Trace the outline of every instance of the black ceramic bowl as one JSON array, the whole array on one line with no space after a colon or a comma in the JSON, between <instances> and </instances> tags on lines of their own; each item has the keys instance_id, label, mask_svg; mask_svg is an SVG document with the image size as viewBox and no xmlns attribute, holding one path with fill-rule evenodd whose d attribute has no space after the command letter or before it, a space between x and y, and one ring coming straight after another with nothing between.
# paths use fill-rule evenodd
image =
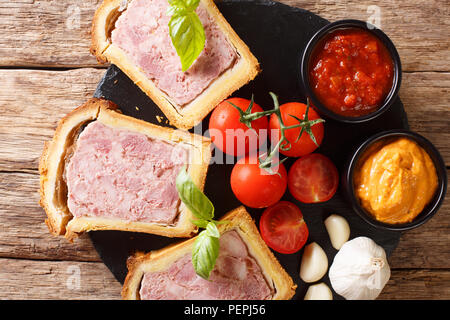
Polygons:
<instances>
[{"instance_id":1,"label":"black ceramic bowl","mask_svg":"<svg viewBox=\"0 0 450 320\"><path fill-rule=\"evenodd\" d=\"M343 190L347 199L354 210L361 218L373 226L381 229L395 231L403 231L415 228L423 224L427 221L437 212L443 201L446 193L447 185L447 177L445 164L440 154L431 142L419 134L407 130L399 129L381 132L371 137L361 144L356 150L346 165L343 172L342 181ZM375 143L384 139L391 138L398 138L403 137L408 138L414 141L426 151L432 160L434 164L438 178L438 186L433 198L423 210L412 222L401 224L387 224L377 220L361 206L354 192L353 174L358 161L367 149Z\"/></svg>"},{"instance_id":2,"label":"black ceramic bowl","mask_svg":"<svg viewBox=\"0 0 450 320\"><path fill-rule=\"evenodd\" d=\"M311 39L307 45L301 57L300 66L300 81L307 96L312 102L319 112L324 116L341 122L350 123L359 123L371 120L377 117L386 111L393 103L397 97L401 82L401 62L397 51L393 43L386 34L374 26L366 22L358 20L341 20L329 24L320 29ZM340 115L330 110L317 98L312 89L309 80L310 60L317 45L320 44L322 39L330 33L338 29L348 29L351 28L358 28L363 29L375 35L385 46L390 54L394 64L393 83L390 91L381 106L373 112L359 117L352 117Z\"/></svg>"}]
</instances>

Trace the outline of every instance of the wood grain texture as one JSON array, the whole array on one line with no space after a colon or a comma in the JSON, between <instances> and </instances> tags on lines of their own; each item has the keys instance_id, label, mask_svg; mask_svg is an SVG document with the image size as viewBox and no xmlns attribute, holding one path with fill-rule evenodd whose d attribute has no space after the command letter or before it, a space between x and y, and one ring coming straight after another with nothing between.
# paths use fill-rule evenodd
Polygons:
<instances>
[{"instance_id":1,"label":"wood grain texture","mask_svg":"<svg viewBox=\"0 0 450 320\"><path fill-rule=\"evenodd\" d=\"M91 19L101 0L68 0L64 1L52 0L35 1L31 0L10 1L0 0L0 66L39 66L76 67L97 66L96 60L89 53ZM309 10L331 21L349 18L372 21L373 14L379 11L381 27L392 39L401 55L404 71L450 71L448 65L450 40L447 34L450 34L449 7L447 0L383 1L379 0L363 1L299 0L282 0L281 2Z\"/></svg>"},{"instance_id":2,"label":"wood grain texture","mask_svg":"<svg viewBox=\"0 0 450 320\"><path fill-rule=\"evenodd\" d=\"M84 261L101 261L86 234L72 243L63 239L50 235L44 222L46 216L44 210L38 206L39 196L37 192L39 181L38 173L0 172L0 257L20 258L25 259ZM404 233L397 248L389 259L390 266L395 269L406 268L421 268L435 269L450 268L450 235L448 231L450 227L450 216L446 213L450 212L450 202L446 201L440 211L428 222L419 228Z\"/></svg>"},{"instance_id":3,"label":"wood grain texture","mask_svg":"<svg viewBox=\"0 0 450 320\"><path fill-rule=\"evenodd\" d=\"M448 300L450 296L450 269L440 270L419 269L421 270L392 270L391 277L389 281L378 298L380 300L425 300L429 299L438 300Z\"/></svg>"},{"instance_id":4,"label":"wood grain texture","mask_svg":"<svg viewBox=\"0 0 450 320\"><path fill-rule=\"evenodd\" d=\"M82 237L71 244L65 240L51 236L44 225L45 213L38 205L38 179L37 167L44 141L50 139L59 119L92 96L97 84L104 72L89 53L90 37L89 33L92 16L101 0L42 0L20 0L14 1L0 0L0 69L0 135L0 299L120 299L120 285L99 258L87 236ZM400 96L405 106L411 128L431 140L441 152L446 163L450 167L450 70L448 63L450 56L450 23L448 19L450 8L447 0L380 1L283 0L281 2L309 10L331 21L349 18L367 20L379 10L381 27L394 42L401 56L404 72ZM389 260L392 270L391 278L379 299L450 299L450 215L450 201L449 196L435 217L422 227L404 233L397 248ZM52 70L27 70L22 67L56 68ZM80 275L79 287L72 280L78 271ZM60 68L80 68L65 71Z\"/></svg>"},{"instance_id":5,"label":"wood grain texture","mask_svg":"<svg viewBox=\"0 0 450 320\"><path fill-rule=\"evenodd\" d=\"M65 260L88 261L100 261L100 260L88 236L83 236L71 243L65 239L60 237L56 237L50 234L45 223L46 215L43 209L38 205L39 197L38 189L39 187L39 176L37 172L29 173L10 173L0 172L0 257L22 258L29 259Z\"/></svg>"},{"instance_id":6,"label":"wood grain texture","mask_svg":"<svg viewBox=\"0 0 450 320\"><path fill-rule=\"evenodd\" d=\"M450 166L450 73L424 72L420 73L403 74L403 79L401 88L399 94L406 111L411 130L423 135L435 145L441 154L447 166Z\"/></svg>"},{"instance_id":7,"label":"wood grain texture","mask_svg":"<svg viewBox=\"0 0 450 320\"><path fill-rule=\"evenodd\" d=\"M91 69L76 69L67 71L7 70L0 70L0 80L2 84L0 88L0 139L0 170L10 170L37 169L40 155L42 151L44 141L50 140L60 119L76 107L83 103L92 96L95 89L105 70Z\"/></svg>"},{"instance_id":8,"label":"wood grain texture","mask_svg":"<svg viewBox=\"0 0 450 320\"><path fill-rule=\"evenodd\" d=\"M0 299L31 299L36 300L47 299L80 300L101 300L120 299L121 286L103 263L99 263L60 261L47 261L23 260L0 258L0 269L1 289Z\"/></svg>"},{"instance_id":9,"label":"wood grain texture","mask_svg":"<svg viewBox=\"0 0 450 320\"><path fill-rule=\"evenodd\" d=\"M114 278L107 268L102 263L88 262L53 261L21 260L0 258L0 279L2 279L2 291L0 299L59 299L70 300L79 299L116 300L120 299L121 285ZM406 300L427 299L431 297L435 299L447 299L450 295L450 270L436 270L422 269L420 270L393 270L391 278L378 299L385 300Z\"/></svg>"},{"instance_id":10,"label":"wood grain texture","mask_svg":"<svg viewBox=\"0 0 450 320\"><path fill-rule=\"evenodd\" d=\"M344 19L357 19L377 24L375 17L379 12L379 26L391 39L395 45L400 55L404 71L449 71L448 63L450 56L450 40L448 36L450 32L450 23L448 19L450 8L447 0L425 0L403 1L399 0L385 1L381 0L365 1L304 0L282 0L281 2L309 10L332 22Z\"/></svg>"},{"instance_id":11,"label":"wood grain texture","mask_svg":"<svg viewBox=\"0 0 450 320\"><path fill-rule=\"evenodd\" d=\"M94 11L101 2L100 0L88 0L84 1L74 0L61 1L57 0L45 0L41 1L27 0L12 1L6 0L0 0L0 42L0 66L55 66L60 67L83 66L97 66L96 59L89 54L90 38L90 28Z\"/></svg>"},{"instance_id":12,"label":"wood grain texture","mask_svg":"<svg viewBox=\"0 0 450 320\"><path fill-rule=\"evenodd\" d=\"M64 115L90 98L105 70L90 68L84 68L65 71L13 70L0 70L0 103L0 166L0 170L7 170L11 171L37 168L44 141L51 139L56 124ZM450 165L450 96L449 92L450 84L450 73L423 72L419 73L404 74L400 95L406 109L412 130L416 131L432 141L440 151L446 163Z\"/></svg>"},{"instance_id":13,"label":"wood grain texture","mask_svg":"<svg viewBox=\"0 0 450 320\"><path fill-rule=\"evenodd\" d=\"M65 71L12 70L0 70L0 81L5 84L0 87L0 107L3 111L0 116L0 168L1 174L0 191L0 209L2 213L0 219L0 256L60 260L76 260L99 261L88 239L80 239L74 248L64 240L51 237L43 224L45 214L38 206L38 183L37 168L44 141L51 139L56 123L66 114L91 96L104 70L88 68ZM437 145L447 162L450 163L449 129L450 121L450 104L448 90L450 83L450 73L406 73L400 95L405 105L412 129L424 135ZM450 255L448 250L449 236L447 231L449 224L448 215L438 215L423 228L406 232L392 258L393 267L419 268L421 267L434 268L450 267ZM450 212L449 199L441 211ZM427 244L432 244L433 250L429 253ZM438 252L445 254L432 254Z\"/></svg>"},{"instance_id":14,"label":"wood grain texture","mask_svg":"<svg viewBox=\"0 0 450 320\"><path fill-rule=\"evenodd\" d=\"M398 247L394 251L389 260L391 268L423 268L450 269L450 235L449 231L450 227L450 221L449 214L450 210L449 191L447 191L446 199L443 205L433 218L432 218L424 225L415 229L404 232L401 237ZM449 177L450 170L446 173Z\"/></svg>"}]
</instances>

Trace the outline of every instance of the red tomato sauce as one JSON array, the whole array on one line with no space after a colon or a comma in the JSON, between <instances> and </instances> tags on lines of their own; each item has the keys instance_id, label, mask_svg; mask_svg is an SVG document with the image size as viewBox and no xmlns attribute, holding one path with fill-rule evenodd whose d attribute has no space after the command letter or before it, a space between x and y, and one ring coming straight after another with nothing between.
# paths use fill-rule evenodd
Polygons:
<instances>
[{"instance_id":1,"label":"red tomato sauce","mask_svg":"<svg viewBox=\"0 0 450 320\"><path fill-rule=\"evenodd\" d=\"M358 117L374 112L382 105L392 86L394 65L388 50L376 36L367 31L357 28L339 29L331 33L320 42L312 55L310 73L310 81L314 94L327 108L337 114L350 117Z\"/></svg>"}]
</instances>

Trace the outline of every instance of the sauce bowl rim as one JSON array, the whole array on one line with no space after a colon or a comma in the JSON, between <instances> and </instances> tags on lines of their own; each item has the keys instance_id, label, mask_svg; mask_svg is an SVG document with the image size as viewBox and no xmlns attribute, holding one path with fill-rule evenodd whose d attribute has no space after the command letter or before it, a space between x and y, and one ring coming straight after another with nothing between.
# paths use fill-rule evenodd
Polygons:
<instances>
[{"instance_id":1,"label":"sauce bowl rim","mask_svg":"<svg viewBox=\"0 0 450 320\"><path fill-rule=\"evenodd\" d=\"M417 227L423 224L431 218L437 213L445 198L447 187L447 170L442 157L437 149L428 139L417 133L409 130L401 129L392 129L394 130L383 131L370 137L358 146L348 162L344 173L345 191L353 209L361 218L371 225L381 229L393 231L406 231ZM438 186L432 199L416 217L411 222L398 224L390 224L381 222L377 220L361 206L357 197L354 191L354 183L353 178L356 165L361 157L367 149L375 143L384 139L394 137L401 137L408 138L419 144L427 153L433 162L438 179Z\"/></svg>"},{"instance_id":2,"label":"sauce bowl rim","mask_svg":"<svg viewBox=\"0 0 450 320\"><path fill-rule=\"evenodd\" d=\"M372 120L379 116L389 109L396 99L400 88L402 76L402 70L401 61L397 49L391 40L382 30L367 22L354 19L345 19L336 21L328 24L317 31L309 41L301 55L300 62L300 84L307 96L318 110L322 114L328 118L341 122L348 123L360 123ZM351 28L358 28L363 29L373 34L383 43L390 54L394 65L393 82L390 90L382 105L376 110L366 115L356 117L352 117L340 115L330 110L317 98L312 89L309 80L309 76L310 58L316 47L325 36L338 29L348 29Z\"/></svg>"}]
</instances>

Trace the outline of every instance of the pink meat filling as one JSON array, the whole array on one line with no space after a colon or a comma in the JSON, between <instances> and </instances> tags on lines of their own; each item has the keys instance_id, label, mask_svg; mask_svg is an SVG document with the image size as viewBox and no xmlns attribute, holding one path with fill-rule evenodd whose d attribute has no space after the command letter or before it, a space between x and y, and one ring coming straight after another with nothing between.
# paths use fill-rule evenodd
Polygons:
<instances>
[{"instance_id":1,"label":"pink meat filling","mask_svg":"<svg viewBox=\"0 0 450 320\"><path fill-rule=\"evenodd\" d=\"M204 27L206 40L204 49L192 66L186 72L182 72L180 60L170 38L168 25L170 18L166 13L168 6L168 0L133 0L117 20L111 36L112 42L125 52L132 61L155 83L157 87L171 97L178 106L184 106L193 100L207 88L210 83L233 65L237 57L236 51L228 42L224 35L201 3L196 11Z\"/></svg>"},{"instance_id":2,"label":"pink meat filling","mask_svg":"<svg viewBox=\"0 0 450 320\"><path fill-rule=\"evenodd\" d=\"M78 217L86 216L91 217L116 218L131 221L153 222L164 224L174 224L178 214L179 199L175 184L176 177L183 165L187 163L188 157L188 150L180 146L176 147L164 141L150 139L145 135L138 133L106 126L97 120L86 126L79 136L74 152L67 165L65 174L68 191L68 207L73 216Z\"/></svg>"},{"instance_id":3,"label":"pink meat filling","mask_svg":"<svg viewBox=\"0 0 450 320\"><path fill-rule=\"evenodd\" d=\"M250 254L247 247L236 230L232 230L223 234L220 239L220 252L215 266L208 281L200 277L194 272L190 253L184 256L171 265L166 271L145 273L141 283L140 296L141 300L181 300L185 299L202 300L258 300L269 299L273 297L274 291L268 284L259 265Z\"/></svg>"}]
</instances>

